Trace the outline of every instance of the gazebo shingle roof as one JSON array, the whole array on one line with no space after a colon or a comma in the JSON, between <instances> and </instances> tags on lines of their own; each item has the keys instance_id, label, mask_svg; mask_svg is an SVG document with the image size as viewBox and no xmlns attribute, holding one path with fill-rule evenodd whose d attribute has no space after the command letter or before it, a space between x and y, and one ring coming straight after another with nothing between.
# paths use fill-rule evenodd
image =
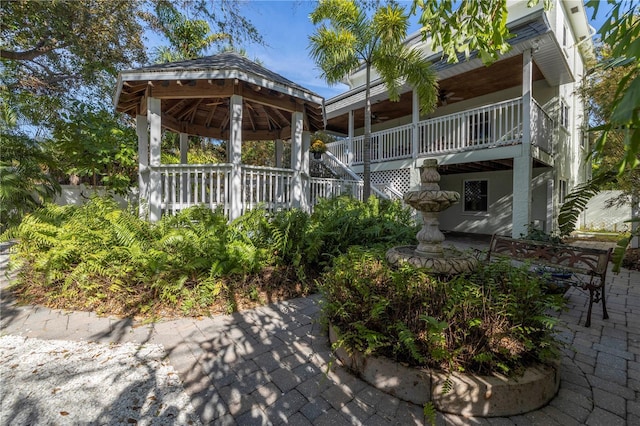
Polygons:
<instances>
[{"instance_id":1,"label":"gazebo shingle roof","mask_svg":"<svg viewBox=\"0 0 640 426\"><path fill-rule=\"evenodd\" d=\"M131 115L146 114L146 101L148 97L161 99L162 125L170 130L226 140L229 129L229 100L232 95L243 96L243 140L264 140L290 137L291 127L291 113L295 111L304 112L305 129L312 132L324 128L323 98L286 78L236 53L226 52L220 54L191 60L147 66L119 73L114 103L117 110Z\"/></svg>"}]
</instances>

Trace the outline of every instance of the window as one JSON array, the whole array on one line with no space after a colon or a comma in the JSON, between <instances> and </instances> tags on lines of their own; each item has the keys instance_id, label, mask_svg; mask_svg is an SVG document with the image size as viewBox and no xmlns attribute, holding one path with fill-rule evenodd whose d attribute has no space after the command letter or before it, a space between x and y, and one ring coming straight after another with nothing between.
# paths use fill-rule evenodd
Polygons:
<instances>
[{"instance_id":1,"label":"window","mask_svg":"<svg viewBox=\"0 0 640 426\"><path fill-rule=\"evenodd\" d=\"M565 180L559 180L559 202L560 204L564 204L567 193L567 181Z\"/></svg>"},{"instance_id":2,"label":"window","mask_svg":"<svg viewBox=\"0 0 640 426\"><path fill-rule=\"evenodd\" d=\"M464 182L464 200L463 204L465 212L488 212L488 180L470 180Z\"/></svg>"},{"instance_id":3,"label":"window","mask_svg":"<svg viewBox=\"0 0 640 426\"><path fill-rule=\"evenodd\" d=\"M560 104L560 123L565 129L569 129L569 107L565 101L561 99Z\"/></svg>"},{"instance_id":4,"label":"window","mask_svg":"<svg viewBox=\"0 0 640 426\"><path fill-rule=\"evenodd\" d=\"M567 38L568 33L566 25L563 25L562 32L562 45L563 47L567 47L568 41L568 36Z\"/></svg>"}]
</instances>

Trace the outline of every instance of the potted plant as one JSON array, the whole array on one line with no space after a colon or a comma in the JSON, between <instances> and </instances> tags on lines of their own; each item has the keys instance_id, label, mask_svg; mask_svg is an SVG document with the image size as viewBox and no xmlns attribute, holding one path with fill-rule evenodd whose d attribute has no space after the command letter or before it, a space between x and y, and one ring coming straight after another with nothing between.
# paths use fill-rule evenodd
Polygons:
<instances>
[{"instance_id":1,"label":"potted plant","mask_svg":"<svg viewBox=\"0 0 640 426\"><path fill-rule=\"evenodd\" d=\"M315 159L320 159L323 153L327 152L327 147L325 143L321 140L317 139L311 144L310 148L310 152L314 154L313 155Z\"/></svg>"}]
</instances>

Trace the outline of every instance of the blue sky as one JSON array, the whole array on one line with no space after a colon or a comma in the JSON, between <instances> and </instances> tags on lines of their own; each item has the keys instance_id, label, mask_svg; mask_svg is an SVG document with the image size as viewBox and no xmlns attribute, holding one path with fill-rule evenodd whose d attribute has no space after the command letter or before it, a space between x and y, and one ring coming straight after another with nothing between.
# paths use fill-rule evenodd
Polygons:
<instances>
[{"instance_id":1,"label":"blue sky","mask_svg":"<svg viewBox=\"0 0 640 426\"><path fill-rule=\"evenodd\" d=\"M267 46L251 45L244 46L250 59L258 59L266 67L328 99L345 91L347 87L341 84L331 87L319 77L320 73L309 56L309 35L314 32L314 28L309 19L309 15L317 2L306 0L251 0L243 2L242 9L245 15L255 26L266 42ZM598 29L602 23L606 6L604 1L597 20L590 23L594 28ZM410 34L418 30L417 17L412 17L413 24L409 30ZM409 9L412 1L398 1ZM587 9L587 16L591 18L591 10Z\"/></svg>"}]
</instances>

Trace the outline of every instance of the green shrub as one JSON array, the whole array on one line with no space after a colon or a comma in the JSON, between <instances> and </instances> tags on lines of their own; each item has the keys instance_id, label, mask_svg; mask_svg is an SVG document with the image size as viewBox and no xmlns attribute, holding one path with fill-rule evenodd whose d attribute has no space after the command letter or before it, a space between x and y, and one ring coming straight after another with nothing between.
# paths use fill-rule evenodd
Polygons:
<instances>
[{"instance_id":1,"label":"green shrub","mask_svg":"<svg viewBox=\"0 0 640 426\"><path fill-rule=\"evenodd\" d=\"M322 200L315 206L307 236L307 246L305 250L305 255L309 264L313 266L330 266L335 257L346 252L352 246L374 247L378 245L387 246L414 243L417 229L411 214L411 210L402 206L400 202L396 201L380 200L372 196L367 202L361 202L349 196L342 196Z\"/></svg>"},{"instance_id":2,"label":"green shrub","mask_svg":"<svg viewBox=\"0 0 640 426\"><path fill-rule=\"evenodd\" d=\"M357 350L367 354L378 354L416 366L426 366L485 374L491 372L515 373L522 367L535 362L545 362L557 356L557 344L553 336L554 318L546 314L549 309L561 309L563 302L562 297L544 294L539 276L530 273L526 267L512 267L509 263L499 262L481 265L477 271L466 276L458 276L448 281L435 278L422 269L406 266L395 270L388 267L382 250L351 249L347 254L337 258L332 268L321 277L319 286L325 297L324 314L327 320L339 330L341 344L350 350Z\"/></svg>"},{"instance_id":3,"label":"green shrub","mask_svg":"<svg viewBox=\"0 0 640 426\"><path fill-rule=\"evenodd\" d=\"M124 315L173 310L192 315L204 313L214 305L220 305L224 311L236 310L246 302L256 303L305 294L314 288L314 281L322 267L330 265L334 257L345 252L353 244L371 246L412 240L415 233L409 212L397 203L382 202L372 199L364 203L345 197L324 201L312 216L299 210L284 211L272 214L260 209L251 210L230 223L221 211L213 212L204 207L191 207L172 216L167 215L155 224L149 224L132 213L121 210L110 197L94 197L86 205L61 207L51 204L25 217L21 225L8 231L3 237L18 239L13 261L20 269L20 280L14 288L22 299L70 309L90 309Z\"/></svg>"}]
</instances>

